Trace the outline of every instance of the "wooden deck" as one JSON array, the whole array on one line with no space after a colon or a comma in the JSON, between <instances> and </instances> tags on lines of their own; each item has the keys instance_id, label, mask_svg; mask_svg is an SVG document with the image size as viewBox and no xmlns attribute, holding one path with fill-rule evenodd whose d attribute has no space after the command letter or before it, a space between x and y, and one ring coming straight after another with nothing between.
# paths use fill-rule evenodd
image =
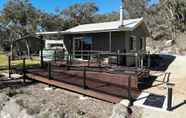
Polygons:
<instances>
[{"instance_id":1,"label":"wooden deck","mask_svg":"<svg viewBox=\"0 0 186 118\"><path fill-rule=\"evenodd\" d=\"M84 80L85 72L80 69L77 69L78 67L80 68L86 65L75 65L76 69L73 69L72 70L73 66L70 70L65 69L67 67L62 64L57 63L53 63L51 74L52 79L48 79L48 70L46 69L28 69L26 75L28 78L32 79L48 84L68 90L98 99L113 103L117 103L121 101L122 99L127 98L128 98L128 81L130 78L131 82L131 90L132 96L134 99L138 97L140 93L140 91L138 88L138 81L144 77L146 73L147 72L136 72L118 73L120 72L114 73L109 71L103 70L105 71L91 71L87 70L86 73L86 89L84 89L85 80L84 82Z\"/></svg>"}]
</instances>

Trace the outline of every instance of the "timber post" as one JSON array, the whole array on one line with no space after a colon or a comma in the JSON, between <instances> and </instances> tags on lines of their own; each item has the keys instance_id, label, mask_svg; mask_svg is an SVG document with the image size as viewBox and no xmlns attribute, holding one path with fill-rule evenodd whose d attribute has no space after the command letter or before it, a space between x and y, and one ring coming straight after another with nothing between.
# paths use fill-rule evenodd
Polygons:
<instances>
[{"instance_id":1,"label":"timber post","mask_svg":"<svg viewBox=\"0 0 186 118\"><path fill-rule=\"evenodd\" d=\"M51 62L49 60L48 65L48 80L52 80L51 65ZM48 84L49 87L52 87L52 85Z\"/></svg>"},{"instance_id":2,"label":"timber post","mask_svg":"<svg viewBox=\"0 0 186 118\"><path fill-rule=\"evenodd\" d=\"M138 53L135 53L135 65L137 69L138 67Z\"/></svg>"},{"instance_id":3,"label":"timber post","mask_svg":"<svg viewBox=\"0 0 186 118\"><path fill-rule=\"evenodd\" d=\"M70 54L67 55L66 65L66 69L69 70L70 68L69 69L70 59Z\"/></svg>"},{"instance_id":4,"label":"timber post","mask_svg":"<svg viewBox=\"0 0 186 118\"><path fill-rule=\"evenodd\" d=\"M129 106L133 106L133 101L131 87L131 79L132 79L130 75L128 78L128 94Z\"/></svg>"},{"instance_id":5,"label":"timber post","mask_svg":"<svg viewBox=\"0 0 186 118\"><path fill-rule=\"evenodd\" d=\"M25 84L26 80L26 60L27 59L23 58L23 81Z\"/></svg>"},{"instance_id":6,"label":"timber post","mask_svg":"<svg viewBox=\"0 0 186 118\"><path fill-rule=\"evenodd\" d=\"M56 54L57 54L56 50L55 48L54 55L54 60L56 64L57 58Z\"/></svg>"},{"instance_id":7,"label":"timber post","mask_svg":"<svg viewBox=\"0 0 186 118\"><path fill-rule=\"evenodd\" d=\"M143 63L144 59L144 55L142 53L141 58L141 63L140 61L141 65L141 69L145 68L143 67L144 65L144 61Z\"/></svg>"},{"instance_id":8,"label":"timber post","mask_svg":"<svg viewBox=\"0 0 186 118\"><path fill-rule=\"evenodd\" d=\"M9 76L9 80L11 77L11 58L12 57L8 56L8 64Z\"/></svg>"},{"instance_id":9,"label":"timber post","mask_svg":"<svg viewBox=\"0 0 186 118\"><path fill-rule=\"evenodd\" d=\"M51 80L52 79L51 74L51 62L48 62L48 79Z\"/></svg>"},{"instance_id":10,"label":"timber post","mask_svg":"<svg viewBox=\"0 0 186 118\"><path fill-rule=\"evenodd\" d=\"M43 55L43 49L41 48L40 52L41 50L40 56L40 60L41 68L45 67L44 66Z\"/></svg>"},{"instance_id":11,"label":"timber post","mask_svg":"<svg viewBox=\"0 0 186 118\"><path fill-rule=\"evenodd\" d=\"M86 67L84 65L83 70L83 89L87 89L86 80Z\"/></svg>"},{"instance_id":12,"label":"timber post","mask_svg":"<svg viewBox=\"0 0 186 118\"><path fill-rule=\"evenodd\" d=\"M119 57L120 53L120 50L117 50L117 65L119 65L119 59L120 55Z\"/></svg>"},{"instance_id":13,"label":"timber post","mask_svg":"<svg viewBox=\"0 0 186 118\"><path fill-rule=\"evenodd\" d=\"M101 69L101 57L99 53L98 55L98 64L100 71Z\"/></svg>"},{"instance_id":14,"label":"timber post","mask_svg":"<svg viewBox=\"0 0 186 118\"><path fill-rule=\"evenodd\" d=\"M149 69L151 65L150 52L151 51L148 51L148 67Z\"/></svg>"},{"instance_id":15,"label":"timber post","mask_svg":"<svg viewBox=\"0 0 186 118\"><path fill-rule=\"evenodd\" d=\"M90 55L90 51L88 51L88 68L90 65L90 57L91 59Z\"/></svg>"}]
</instances>

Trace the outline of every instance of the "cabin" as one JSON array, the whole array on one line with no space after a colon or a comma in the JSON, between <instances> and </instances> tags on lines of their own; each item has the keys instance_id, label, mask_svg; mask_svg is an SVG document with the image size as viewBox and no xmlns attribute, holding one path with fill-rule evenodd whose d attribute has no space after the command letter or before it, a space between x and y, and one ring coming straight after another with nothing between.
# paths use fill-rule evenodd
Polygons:
<instances>
[{"instance_id":1,"label":"cabin","mask_svg":"<svg viewBox=\"0 0 186 118\"><path fill-rule=\"evenodd\" d=\"M147 53L146 52L146 38L149 34L148 30L144 22L144 18L139 18L135 19L119 20L118 21L99 23L85 24L81 25L68 29L64 31L50 32L42 32L37 34L40 35L44 35L61 34L67 52L72 54L73 59L77 59L86 60L89 58L93 59L93 56L91 56L87 57L87 52L112 53L118 53L118 52L124 56L120 56L120 63L121 65L130 66L140 65L140 60L143 59L143 54ZM108 57L106 58L110 58L112 57Z\"/></svg>"},{"instance_id":2,"label":"cabin","mask_svg":"<svg viewBox=\"0 0 186 118\"><path fill-rule=\"evenodd\" d=\"M120 21L107 22L101 23L97 23L80 25L67 30L63 32L64 36L64 42L67 48L68 52L72 52L74 58L86 59L86 56L82 56L88 51L93 52L99 52L97 51L104 52L113 52L117 53L118 52L127 54L124 56L122 56L120 60L120 63L124 65L129 66L135 65L136 61L135 60L135 54L140 53L145 53L146 51L146 38L148 35L148 31L143 19L144 18L139 18L137 19L133 19L123 20L123 24L122 26ZM130 55L126 56L128 53ZM75 55L80 54L77 56Z\"/></svg>"},{"instance_id":3,"label":"cabin","mask_svg":"<svg viewBox=\"0 0 186 118\"><path fill-rule=\"evenodd\" d=\"M50 59L47 63L43 63L43 52L41 55L41 68L27 70L27 76L33 79L49 84L64 88L68 90L80 93L100 99L112 102L113 104L113 95L123 99L126 95L132 102L131 90L140 90L140 81L145 79L149 77L149 69L143 67L144 61L144 57L146 53L146 38L149 34L149 33L143 18L129 19L124 19L124 6L122 6L120 10L120 20L116 21L99 23L83 24L73 27L64 31L40 32L36 33L42 40L46 40L44 35L53 35L54 39L56 36L62 41L65 48L63 51L64 56L58 60L55 55L54 61ZM150 63L150 55L148 55L148 66ZM47 69L45 68L44 64L47 64ZM55 54L56 56L56 50L54 50ZM138 94L134 96L137 98ZM80 89L81 86L84 90ZM117 92L122 91L124 92Z\"/></svg>"}]
</instances>

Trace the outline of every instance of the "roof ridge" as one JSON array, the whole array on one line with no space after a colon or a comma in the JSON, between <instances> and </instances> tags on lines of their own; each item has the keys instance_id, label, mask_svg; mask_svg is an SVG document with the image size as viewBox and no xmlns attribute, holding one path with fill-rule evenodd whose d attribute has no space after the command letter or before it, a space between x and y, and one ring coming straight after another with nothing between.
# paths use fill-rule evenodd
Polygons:
<instances>
[{"instance_id":1,"label":"roof ridge","mask_svg":"<svg viewBox=\"0 0 186 118\"><path fill-rule=\"evenodd\" d=\"M72 28L80 26L89 25L100 24L111 23L115 22L116 23L121 21L119 20L115 20L117 21L112 21L104 22L92 23L82 24L72 27ZM143 17L139 18L133 19L125 19L122 21L126 21L139 20L143 20ZM70 27L69 29L71 29Z\"/></svg>"}]
</instances>

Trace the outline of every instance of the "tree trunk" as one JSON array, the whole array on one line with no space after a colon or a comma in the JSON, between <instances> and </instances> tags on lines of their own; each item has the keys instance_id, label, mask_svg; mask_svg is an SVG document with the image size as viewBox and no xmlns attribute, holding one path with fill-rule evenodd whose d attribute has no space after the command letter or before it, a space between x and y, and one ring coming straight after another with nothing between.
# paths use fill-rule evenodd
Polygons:
<instances>
[{"instance_id":1,"label":"tree trunk","mask_svg":"<svg viewBox=\"0 0 186 118\"><path fill-rule=\"evenodd\" d=\"M31 60L32 58L31 57L29 43L28 45L28 40L27 39L25 40L26 44L27 51L27 55Z\"/></svg>"},{"instance_id":2,"label":"tree trunk","mask_svg":"<svg viewBox=\"0 0 186 118\"><path fill-rule=\"evenodd\" d=\"M13 49L13 40L10 45L10 55L12 60L14 60Z\"/></svg>"}]
</instances>

